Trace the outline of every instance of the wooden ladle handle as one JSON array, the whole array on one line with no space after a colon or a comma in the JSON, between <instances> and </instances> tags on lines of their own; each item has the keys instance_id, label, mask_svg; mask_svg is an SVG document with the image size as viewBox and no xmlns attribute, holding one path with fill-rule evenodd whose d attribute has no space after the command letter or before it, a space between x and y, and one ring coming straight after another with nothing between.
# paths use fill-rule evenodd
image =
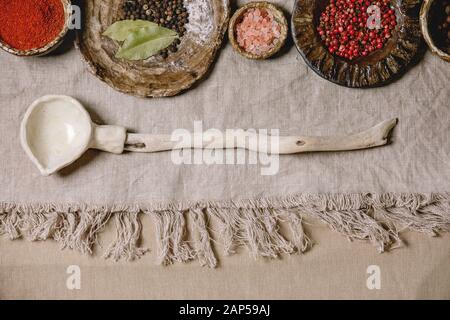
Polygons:
<instances>
[{"instance_id":1,"label":"wooden ladle handle","mask_svg":"<svg viewBox=\"0 0 450 320\"><path fill-rule=\"evenodd\" d=\"M157 152L181 149L245 149L257 152L276 154L291 154L307 152L342 151L346 151L370 148L384 145L388 143L388 138L391 131L397 124L397 119L392 119L383 122L365 131L352 135L330 137L272 136L244 130L230 134L213 130L198 134L191 134L185 137L173 135L134 134L130 133L127 136L124 150L135 152Z\"/></svg>"}]
</instances>

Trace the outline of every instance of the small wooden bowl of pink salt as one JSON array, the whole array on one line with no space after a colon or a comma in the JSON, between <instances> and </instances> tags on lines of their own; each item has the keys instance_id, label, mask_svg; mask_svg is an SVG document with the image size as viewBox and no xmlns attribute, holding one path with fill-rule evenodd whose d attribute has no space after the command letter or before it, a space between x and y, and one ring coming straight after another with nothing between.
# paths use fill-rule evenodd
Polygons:
<instances>
[{"instance_id":1,"label":"small wooden bowl of pink salt","mask_svg":"<svg viewBox=\"0 0 450 320\"><path fill-rule=\"evenodd\" d=\"M265 59L274 55L282 48L286 41L288 32L288 24L283 12L274 5L267 2L251 2L237 10L230 21L229 32L229 39L234 49L242 55L251 59Z\"/></svg>"}]
</instances>

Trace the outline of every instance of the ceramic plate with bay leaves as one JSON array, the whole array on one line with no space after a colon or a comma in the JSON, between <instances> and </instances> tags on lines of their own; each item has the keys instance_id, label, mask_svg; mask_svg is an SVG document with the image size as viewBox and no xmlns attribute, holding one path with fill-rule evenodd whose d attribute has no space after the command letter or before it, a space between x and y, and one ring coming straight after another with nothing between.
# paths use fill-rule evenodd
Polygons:
<instances>
[{"instance_id":1,"label":"ceramic plate with bay leaves","mask_svg":"<svg viewBox=\"0 0 450 320\"><path fill-rule=\"evenodd\" d=\"M129 33L124 32L126 24L124 20L124 5L132 0L93 0L85 2L83 28L78 32L76 44L93 74L118 91L140 97L158 97L173 96L189 88L206 74L211 65L222 42L227 26L230 11L229 0L183 0L184 7L188 15L187 23L182 34L153 26L143 25L139 28L131 28ZM171 44L177 38L177 51L164 56L160 52L168 52L165 48ZM122 21L122 25L116 23Z\"/></svg>"}]
</instances>

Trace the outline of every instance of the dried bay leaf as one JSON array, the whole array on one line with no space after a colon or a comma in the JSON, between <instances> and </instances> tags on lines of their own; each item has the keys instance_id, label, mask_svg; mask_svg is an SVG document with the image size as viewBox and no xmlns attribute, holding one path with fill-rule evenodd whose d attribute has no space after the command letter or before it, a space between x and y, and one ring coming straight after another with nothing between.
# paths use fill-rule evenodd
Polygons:
<instances>
[{"instance_id":1,"label":"dried bay leaf","mask_svg":"<svg viewBox=\"0 0 450 320\"><path fill-rule=\"evenodd\" d=\"M151 27L158 27L158 25L152 22L144 20L124 20L116 22L109 27L103 34L103 35L120 42L125 41L130 34L130 33L138 30L142 28Z\"/></svg>"},{"instance_id":2,"label":"dried bay leaf","mask_svg":"<svg viewBox=\"0 0 450 320\"><path fill-rule=\"evenodd\" d=\"M116 55L116 57L131 60L144 60L164 49L171 45L174 40L178 38L178 34L172 30L158 26L148 26L150 27L141 28L130 33L129 34L124 43Z\"/></svg>"}]
</instances>

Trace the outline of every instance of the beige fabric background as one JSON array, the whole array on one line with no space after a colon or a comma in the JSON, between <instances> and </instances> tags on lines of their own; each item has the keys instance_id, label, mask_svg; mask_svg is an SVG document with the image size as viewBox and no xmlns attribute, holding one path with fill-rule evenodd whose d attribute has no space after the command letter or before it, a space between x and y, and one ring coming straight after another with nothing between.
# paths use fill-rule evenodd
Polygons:
<instances>
[{"instance_id":1,"label":"beige fabric background","mask_svg":"<svg viewBox=\"0 0 450 320\"><path fill-rule=\"evenodd\" d=\"M450 273L449 268L450 236L432 239L423 235L411 234L404 235L410 246L379 255L368 243L351 243L341 236L322 226L314 226L314 235L317 245L305 255L285 257L281 260L252 260L245 251L230 257L220 256L221 265L216 269L202 268L196 262L168 267L156 266L154 250L138 261L133 263L105 261L99 255L88 257L72 251L58 251L58 245L49 241L44 243L31 243L24 241L0 241L0 299L20 298L35 299L250 299L439 299L450 299ZM66 287L66 268L71 265L78 265L81 269L81 290L70 291ZM379 265L381 270L381 290L369 290L366 286L367 277L366 270L369 265ZM144 245L154 248L153 225L147 216L144 220ZM113 239L114 231L101 236L104 243Z\"/></svg>"},{"instance_id":2,"label":"beige fabric background","mask_svg":"<svg viewBox=\"0 0 450 320\"><path fill-rule=\"evenodd\" d=\"M126 203L149 203L153 201L216 200L277 196L299 193L412 192L448 192L450 188L450 116L449 65L428 53L422 61L400 80L388 87L366 90L356 90L339 87L323 80L308 69L293 47L288 47L283 55L270 61L256 62L243 59L226 45L209 77L193 89L175 98L146 100L130 97L116 92L90 75L75 49L45 58L20 59L0 52L2 71L0 82L0 133L2 137L0 159L0 201L23 203L47 202ZM244 251L232 257L220 257L221 265L217 270L202 269L195 263L164 268L154 265L153 251L136 263L115 263L101 260L100 254L85 258L74 252L60 252L53 242L35 243L0 241L0 298L290 298L450 298L450 272L448 267L450 244L448 235L438 239L430 239L423 235L407 234L408 247L380 255L367 243L351 243L320 225L310 226L316 245L307 255L286 257L279 261L252 260ZM50 178L42 178L19 147L18 126L27 106L35 99L45 94L68 94L82 101L97 119L109 124L119 124L140 132L168 133L177 128L192 129L194 120L204 120L204 128L279 128L282 134L323 134L346 133L368 127L390 117L398 117L400 122L394 134L394 144L385 148L349 153L313 154L281 157L279 175L262 177L257 166L174 166L168 153L118 156L91 151L75 165ZM372 292L366 288L366 268L373 264L380 265L382 273L382 290ZM66 269L72 263L82 268L82 291L66 290ZM144 217L144 245L153 248L153 225L149 217ZM294 1L276 1L290 11ZM102 237L105 244L113 235L111 227Z\"/></svg>"}]
</instances>

